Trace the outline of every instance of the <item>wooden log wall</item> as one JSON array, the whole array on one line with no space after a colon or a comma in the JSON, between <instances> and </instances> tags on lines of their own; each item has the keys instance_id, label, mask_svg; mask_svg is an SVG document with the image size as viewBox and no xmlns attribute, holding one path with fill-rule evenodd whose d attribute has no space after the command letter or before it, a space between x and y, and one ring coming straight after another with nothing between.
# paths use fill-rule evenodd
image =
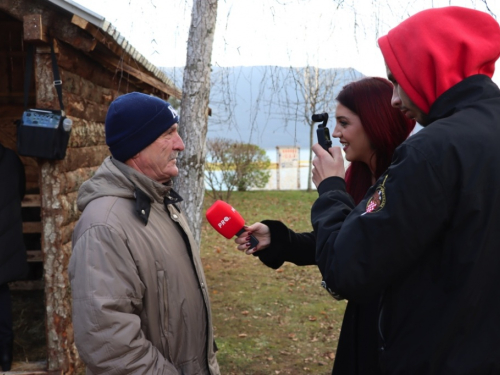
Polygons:
<instances>
[{"instance_id":1,"label":"wooden log wall","mask_svg":"<svg viewBox=\"0 0 500 375\"><path fill-rule=\"evenodd\" d=\"M42 243L44 262L44 278L47 314L48 371L59 370L71 374L80 364L74 341L71 319L71 305L70 284L67 271L72 245L71 239L73 231L80 214L76 203L78 190L82 183L93 175L96 169L109 154L108 148L105 144L104 125L105 116L110 102L118 95L136 89L128 84L125 92L120 90L120 76L106 70L82 53L63 43L56 43L56 49L63 87L63 99L67 115L74 121L65 160L59 161L41 161L39 183L41 195ZM36 57L36 104L38 108L59 108L57 94L54 88L50 52L46 47L38 47Z\"/></svg>"}]
</instances>

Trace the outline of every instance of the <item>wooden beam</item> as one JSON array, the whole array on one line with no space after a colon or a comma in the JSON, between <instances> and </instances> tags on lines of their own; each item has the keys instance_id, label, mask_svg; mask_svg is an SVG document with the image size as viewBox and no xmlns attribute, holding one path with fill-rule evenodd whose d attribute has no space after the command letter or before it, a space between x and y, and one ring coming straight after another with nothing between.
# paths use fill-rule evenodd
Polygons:
<instances>
[{"instance_id":1,"label":"wooden beam","mask_svg":"<svg viewBox=\"0 0 500 375\"><path fill-rule=\"evenodd\" d=\"M148 75L135 68L132 67L122 60L116 57L105 57L100 54L93 53L92 56L95 60L104 65L113 68L114 70L126 72L127 73L145 83L159 90L177 98L180 99L182 98L182 94L180 90L174 88L168 85L156 78Z\"/></svg>"},{"instance_id":2,"label":"wooden beam","mask_svg":"<svg viewBox=\"0 0 500 375\"><path fill-rule=\"evenodd\" d=\"M46 28L43 24L41 14L30 14L23 17L23 23L24 41L31 43L49 43L49 39Z\"/></svg>"},{"instance_id":3,"label":"wooden beam","mask_svg":"<svg viewBox=\"0 0 500 375\"><path fill-rule=\"evenodd\" d=\"M66 22L55 22L51 24L51 28L50 32L51 36L68 44L77 49L87 53L94 50L96 46L97 42L95 38L89 37L89 35L79 28L74 26L70 22L64 21Z\"/></svg>"},{"instance_id":4,"label":"wooden beam","mask_svg":"<svg viewBox=\"0 0 500 375\"><path fill-rule=\"evenodd\" d=\"M9 289L14 290L40 290L44 289L44 281L42 280L27 280L23 281L18 281L10 282L9 285Z\"/></svg>"},{"instance_id":5,"label":"wooden beam","mask_svg":"<svg viewBox=\"0 0 500 375\"><path fill-rule=\"evenodd\" d=\"M86 20L76 15L73 15L71 22L73 24L88 32L90 34L95 38L95 40L103 44L108 48L112 50L115 54L117 52L111 47L115 47L112 42L111 44L101 32L100 29ZM95 49L95 46L97 43L94 46Z\"/></svg>"},{"instance_id":6,"label":"wooden beam","mask_svg":"<svg viewBox=\"0 0 500 375\"><path fill-rule=\"evenodd\" d=\"M41 233L42 227L41 222L23 222L23 233Z\"/></svg>"},{"instance_id":7,"label":"wooden beam","mask_svg":"<svg viewBox=\"0 0 500 375\"><path fill-rule=\"evenodd\" d=\"M166 84L160 80L126 64L120 56L124 56L127 51L123 46L109 36L104 34L99 28L82 18L74 14L71 22L87 32L98 42L105 46L110 52L119 57L112 58L103 56L96 51L90 56L114 70L121 70L126 72L143 82L171 96L181 99L182 93L178 90Z\"/></svg>"},{"instance_id":8,"label":"wooden beam","mask_svg":"<svg viewBox=\"0 0 500 375\"><path fill-rule=\"evenodd\" d=\"M60 13L55 10L52 10L46 5L47 1L35 1L5 0L0 0L0 10L6 13L11 17L21 20L27 14L35 14L40 13L45 19L46 25L50 25L52 35L72 46L83 51L90 51L95 47L96 41L91 38L88 34L68 22L65 17L60 17ZM51 22L54 18L56 22Z\"/></svg>"},{"instance_id":9,"label":"wooden beam","mask_svg":"<svg viewBox=\"0 0 500 375\"><path fill-rule=\"evenodd\" d=\"M29 194L27 195L26 195L21 203L22 205L22 207L40 207L41 203L40 195L38 194Z\"/></svg>"},{"instance_id":10,"label":"wooden beam","mask_svg":"<svg viewBox=\"0 0 500 375\"><path fill-rule=\"evenodd\" d=\"M13 362L11 372L8 374L21 374L25 375L30 374L47 374L47 361L39 361L37 362Z\"/></svg>"},{"instance_id":11,"label":"wooden beam","mask_svg":"<svg viewBox=\"0 0 500 375\"><path fill-rule=\"evenodd\" d=\"M27 258L28 262L43 262L43 256L41 250L28 250L27 253Z\"/></svg>"}]
</instances>

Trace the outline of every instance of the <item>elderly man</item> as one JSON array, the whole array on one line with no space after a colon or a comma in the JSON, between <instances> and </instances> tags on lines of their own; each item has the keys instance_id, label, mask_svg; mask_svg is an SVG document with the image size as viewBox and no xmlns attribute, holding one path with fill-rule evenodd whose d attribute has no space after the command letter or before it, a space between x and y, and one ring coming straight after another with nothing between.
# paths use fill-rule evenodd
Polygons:
<instances>
[{"instance_id":1,"label":"elderly man","mask_svg":"<svg viewBox=\"0 0 500 375\"><path fill-rule=\"evenodd\" d=\"M475 375L500 374L500 229L500 151L500 90L491 79L500 51L500 26L488 13L459 7L445 7L423 11L406 20L378 40L386 63L388 76L394 85L392 105L424 126L422 130L405 141L395 152L391 166L368 192L364 200L355 208L344 189L342 156L339 149L330 149L334 158L318 145L313 146L316 154L314 179L320 195L312 209L312 221L317 237L316 259L327 289L337 298L344 298L361 303L381 294L378 319L380 371L384 374Z\"/></svg>"},{"instance_id":2,"label":"elderly man","mask_svg":"<svg viewBox=\"0 0 500 375\"><path fill-rule=\"evenodd\" d=\"M175 159L185 146L178 132L178 116L170 104L156 97L134 92L119 97L110 105L105 122L106 142L113 156L106 159L91 179L82 184L78 196L78 208L83 212L73 234L73 251L69 267L73 299L73 320L76 344L80 355L87 367L87 374L194 374L213 375L220 374L215 354L209 298L198 247L189 229L187 221L178 204L182 199L172 188L172 178L179 174Z\"/></svg>"}]
</instances>

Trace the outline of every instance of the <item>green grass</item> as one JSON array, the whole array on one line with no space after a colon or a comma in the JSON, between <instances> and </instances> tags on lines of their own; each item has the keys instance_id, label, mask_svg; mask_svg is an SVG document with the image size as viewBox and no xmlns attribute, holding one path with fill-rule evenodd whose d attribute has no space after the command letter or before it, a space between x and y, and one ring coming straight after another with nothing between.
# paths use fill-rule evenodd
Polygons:
<instances>
[{"instance_id":1,"label":"green grass","mask_svg":"<svg viewBox=\"0 0 500 375\"><path fill-rule=\"evenodd\" d=\"M277 271L263 265L256 257L247 255L237 250L234 241L226 239L218 233L204 220L202 228L201 254L210 290L216 340L219 350L217 355L222 374L330 374L346 302L336 302L320 285L321 279L317 266L300 267L287 263ZM296 231L310 231L310 208L317 196L317 192L309 193L302 191L253 191L232 193L230 204L238 210L249 224L266 219L280 220ZM206 195L205 210L214 202Z\"/></svg>"}]
</instances>

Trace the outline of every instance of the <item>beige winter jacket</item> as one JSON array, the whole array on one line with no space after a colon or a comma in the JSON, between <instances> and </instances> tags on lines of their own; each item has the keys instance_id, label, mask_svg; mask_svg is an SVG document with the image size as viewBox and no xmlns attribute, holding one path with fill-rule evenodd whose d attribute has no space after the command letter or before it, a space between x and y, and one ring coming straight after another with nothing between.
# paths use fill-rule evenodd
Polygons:
<instances>
[{"instance_id":1,"label":"beige winter jacket","mask_svg":"<svg viewBox=\"0 0 500 375\"><path fill-rule=\"evenodd\" d=\"M73 250L69 267L73 301L73 320L76 346L89 374L152 374L215 375L220 373L215 354L209 298L198 248L192 236L184 215L172 204L164 205L164 199L175 203L177 195L168 187L152 180L116 160L107 158L93 177L81 186L78 197L78 207L83 213L73 233Z\"/></svg>"}]
</instances>

